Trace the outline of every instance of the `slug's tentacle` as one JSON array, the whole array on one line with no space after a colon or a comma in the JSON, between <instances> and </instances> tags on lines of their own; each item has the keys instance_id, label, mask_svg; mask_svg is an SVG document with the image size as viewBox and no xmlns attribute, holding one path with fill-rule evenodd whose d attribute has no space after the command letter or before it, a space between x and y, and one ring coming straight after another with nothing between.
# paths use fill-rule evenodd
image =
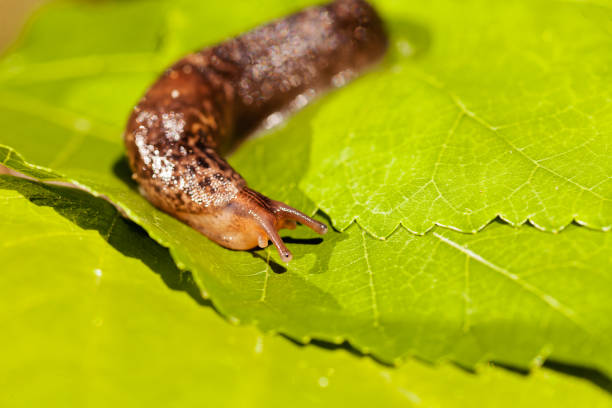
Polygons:
<instances>
[{"instance_id":1,"label":"slug's tentacle","mask_svg":"<svg viewBox=\"0 0 612 408\"><path fill-rule=\"evenodd\" d=\"M331 86L342 84L368 66L380 59L386 50L387 42L382 22L370 5L362 0L337 0L331 4L307 9L281 20L276 21L218 45L187 56L168 69L148 91L135 108L128 122L125 139L130 165L143 194L156 206L180 219L225 247L240 250L267 246L269 239L276 246L282 259L288 262L292 256L277 232L284 228L294 228L297 221L322 234L328 230L326 226L284 203L272 200L248 188L246 182L221 156L231 150L265 119L275 112L293 110L313 94Z\"/></svg>"}]
</instances>

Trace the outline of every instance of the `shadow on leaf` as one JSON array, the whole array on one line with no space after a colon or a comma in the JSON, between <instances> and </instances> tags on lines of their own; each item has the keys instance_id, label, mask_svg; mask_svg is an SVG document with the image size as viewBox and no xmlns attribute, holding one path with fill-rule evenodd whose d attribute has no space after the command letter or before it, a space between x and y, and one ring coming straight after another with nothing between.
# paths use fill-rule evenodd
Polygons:
<instances>
[{"instance_id":1,"label":"shadow on leaf","mask_svg":"<svg viewBox=\"0 0 612 408\"><path fill-rule=\"evenodd\" d=\"M15 190L36 205L41 206L51 207L60 215L86 230L95 230L114 248L124 255L141 261L161 277L165 284L171 289L186 292L199 304L205 306L213 306L210 301L203 298L190 273L179 270L171 257L168 249L160 245L150 238L144 230L134 223L122 217L112 205L103 199L95 197L86 192L76 189L39 183L11 176L0 176L0 188Z\"/></svg>"}]
</instances>

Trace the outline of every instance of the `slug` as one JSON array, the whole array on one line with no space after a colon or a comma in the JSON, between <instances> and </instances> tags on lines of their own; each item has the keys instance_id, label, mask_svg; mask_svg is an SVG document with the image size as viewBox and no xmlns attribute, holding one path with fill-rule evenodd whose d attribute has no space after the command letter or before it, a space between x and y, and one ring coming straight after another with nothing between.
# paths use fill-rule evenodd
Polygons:
<instances>
[{"instance_id":1,"label":"slug","mask_svg":"<svg viewBox=\"0 0 612 408\"><path fill-rule=\"evenodd\" d=\"M188 55L167 69L145 94L131 113L124 136L131 169L143 195L158 208L186 223L222 246L237 250L266 247L271 240L285 263L293 258L277 231L284 228L293 229L298 222L323 235L328 230L326 225L281 202L273 200L249 188L246 181L222 158L272 114L296 110L321 91L342 84L382 58L387 48L387 38L382 21L372 7L364 0L337 0L329 4L308 8L219 44ZM286 154L291 158L290 145Z\"/></svg>"}]
</instances>

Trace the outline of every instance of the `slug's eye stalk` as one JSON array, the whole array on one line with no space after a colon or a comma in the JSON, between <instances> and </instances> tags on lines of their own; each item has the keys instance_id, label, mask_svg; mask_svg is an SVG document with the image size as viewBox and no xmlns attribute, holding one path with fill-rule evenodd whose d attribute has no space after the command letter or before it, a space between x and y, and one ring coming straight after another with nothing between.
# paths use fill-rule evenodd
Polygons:
<instances>
[{"instance_id":1,"label":"slug's eye stalk","mask_svg":"<svg viewBox=\"0 0 612 408\"><path fill-rule=\"evenodd\" d=\"M293 208L279 201L272 201L275 211L277 217L279 217L288 224L293 225L293 227L287 226L283 228L294 229L296 221L308 227L319 234L325 234L329 228L326 225L313 219L300 211Z\"/></svg>"},{"instance_id":2,"label":"slug's eye stalk","mask_svg":"<svg viewBox=\"0 0 612 408\"><path fill-rule=\"evenodd\" d=\"M278 232L281 229L294 229L297 222L309 227L314 231L320 234L325 234L328 229L326 225L289 206L283 202L272 200L249 188L245 187L241 193L239 201L246 210L250 218L258 224L259 228L253 228L253 230L262 229L257 235L256 243L259 247L263 248L267 247L269 239L275 245L282 260L287 263L292 260L292 254L285 245Z\"/></svg>"}]
</instances>

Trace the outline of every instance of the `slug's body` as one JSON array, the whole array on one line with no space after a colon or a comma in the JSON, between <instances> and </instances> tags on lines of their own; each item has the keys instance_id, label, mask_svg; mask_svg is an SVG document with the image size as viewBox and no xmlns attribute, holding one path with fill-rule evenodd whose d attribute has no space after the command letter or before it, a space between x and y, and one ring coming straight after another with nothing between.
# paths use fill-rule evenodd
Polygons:
<instances>
[{"instance_id":1,"label":"slug's body","mask_svg":"<svg viewBox=\"0 0 612 408\"><path fill-rule=\"evenodd\" d=\"M292 101L304 100L304 95L322 90L349 77L380 59L386 48L386 37L381 21L372 8L363 0L338 0L328 5L310 8L252 31L218 45L187 56L168 69L148 91L133 111L128 123L125 138L130 165L143 194L157 207L185 222L222 246L239 250L267 246L269 239L275 244L283 260L290 261L291 255L278 234L279 228L294 228L296 220L319 233L326 233L327 227L283 203L272 200L248 188L245 180L228 165L221 155L226 153L272 113L293 109Z\"/></svg>"}]
</instances>

